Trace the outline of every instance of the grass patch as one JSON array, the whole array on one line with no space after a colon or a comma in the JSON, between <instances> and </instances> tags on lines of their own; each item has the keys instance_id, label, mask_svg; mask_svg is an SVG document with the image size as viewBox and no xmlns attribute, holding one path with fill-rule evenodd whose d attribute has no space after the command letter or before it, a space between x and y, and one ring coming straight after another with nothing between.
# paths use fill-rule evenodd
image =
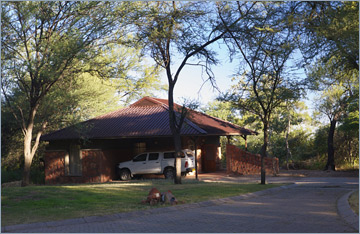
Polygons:
<instances>
[{"instance_id":1,"label":"grass patch","mask_svg":"<svg viewBox=\"0 0 360 234\"><path fill-rule=\"evenodd\" d=\"M254 184L245 184L206 182L191 180L183 180L183 184L178 185L174 185L172 181L164 180L146 180L138 181L95 184L48 186L12 187L2 189L1 199L2 201L2 226L38 222L51 221L88 216L109 214L160 207L161 205L156 206L144 205L140 201L145 200L151 188L155 187L162 192L164 192L170 189L177 199L186 203L193 203L213 199L240 195L279 186L279 184L270 184L266 185Z\"/></svg>"},{"instance_id":2,"label":"grass patch","mask_svg":"<svg viewBox=\"0 0 360 234\"><path fill-rule=\"evenodd\" d=\"M348 200L350 206L353 211L358 215L359 215L359 190L358 190L354 192L353 192L350 196Z\"/></svg>"}]
</instances>

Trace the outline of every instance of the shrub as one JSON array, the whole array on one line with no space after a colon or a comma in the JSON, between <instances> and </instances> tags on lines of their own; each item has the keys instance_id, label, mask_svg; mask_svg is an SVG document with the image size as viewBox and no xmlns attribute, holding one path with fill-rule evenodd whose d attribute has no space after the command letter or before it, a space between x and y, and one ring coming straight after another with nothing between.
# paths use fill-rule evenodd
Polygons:
<instances>
[{"instance_id":1,"label":"shrub","mask_svg":"<svg viewBox=\"0 0 360 234\"><path fill-rule=\"evenodd\" d=\"M6 170L2 169L1 172L1 184L16 181L18 181L22 179L22 171L21 169L13 170Z\"/></svg>"},{"instance_id":2,"label":"shrub","mask_svg":"<svg viewBox=\"0 0 360 234\"><path fill-rule=\"evenodd\" d=\"M2 184L5 183L17 181L22 180L23 170L24 169L18 169L16 170L1 170L1 182ZM31 170L31 171L30 175L31 183L36 184L44 184L45 182L45 175L43 170Z\"/></svg>"}]
</instances>

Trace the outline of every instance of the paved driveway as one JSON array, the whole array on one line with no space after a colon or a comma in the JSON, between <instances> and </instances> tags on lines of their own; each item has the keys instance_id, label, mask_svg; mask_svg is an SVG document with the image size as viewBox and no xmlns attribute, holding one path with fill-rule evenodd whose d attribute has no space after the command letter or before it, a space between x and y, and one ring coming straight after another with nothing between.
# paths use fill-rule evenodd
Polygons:
<instances>
[{"instance_id":1,"label":"paved driveway","mask_svg":"<svg viewBox=\"0 0 360 234\"><path fill-rule=\"evenodd\" d=\"M270 232L277 233L316 233L320 232L331 233L358 232L353 226L348 224L338 213L338 199L353 190L358 189L358 178L292 178L297 184L258 192L253 194L193 204L188 204L125 214L118 214L102 217L91 217L55 222L42 223L25 226L21 229L6 229L2 231L23 232L45 232L49 233L58 232L89 232L106 233L112 232L123 233L138 232L142 233L149 232L178 232L182 233L197 232L227 232L266 233Z\"/></svg>"}]
</instances>

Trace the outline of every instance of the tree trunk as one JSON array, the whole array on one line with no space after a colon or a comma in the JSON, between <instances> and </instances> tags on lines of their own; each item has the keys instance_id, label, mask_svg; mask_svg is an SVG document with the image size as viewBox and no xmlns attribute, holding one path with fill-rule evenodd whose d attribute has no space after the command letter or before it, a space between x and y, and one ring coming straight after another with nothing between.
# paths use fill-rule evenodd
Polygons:
<instances>
[{"instance_id":1,"label":"tree trunk","mask_svg":"<svg viewBox=\"0 0 360 234\"><path fill-rule=\"evenodd\" d=\"M327 163L324 169L325 170L331 170L335 171L334 152L335 154L334 143L334 135L337 121L336 119L332 119L330 123L330 127L328 135L328 158Z\"/></svg>"},{"instance_id":2,"label":"tree trunk","mask_svg":"<svg viewBox=\"0 0 360 234\"><path fill-rule=\"evenodd\" d=\"M47 121L43 122L41 128L36 135L35 142L32 144L34 125L35 116L39 105L35 103L35 105L30 112L29 117L27 128L23 130L24 134L24 168L22 182L22 186L26 186L30 184L30 174L32 161L35 154L38 148L40 140L40 138L47 125Z\"/></svg>"},{"instance_id":3,"label":"tree trunk","mask_svg":"<svg viewBox=\"0 0 360 234\"><path fill-rule=\"evenodd\" d=\"M27 128L23 130L24 134L24 169L23 173L22 186L26 186L30 184L30 172L32 161L34 154L35 150L32 150L32 136L34 125L34 121L37 110L38 105L34 104L30 109L28 122L26 127Z\"/></svg>"},{"instance_id":4,"label":"tree trunk","mask_svg":"<svg viewBox=\"0 0 360 234\"><path fill-rule=\"evenodd\" d=\"M26 186L30 184L30 172L33 156L34 156L31 151L32 132L33 128L32 126L29 126L25 134L24 139L24 166L22 182L22 186Z\"/></svg>"},{"instance_id":5,"label":"tree trunk","mask_svg":"<svg viewBox=\"0 0 360 234\"><path fill-rule=\"evenodd\" d=\"M181 148L181 138L180 134L176 134L174 135L175 151L175 166L174 164L176 175L175 173L174 182L176 184L181 184L181 153L182 155Z\"/></svg>"},{"instance_id":6,"label":"tree trunk","mask_svg":"<svg viewBox=\"0 0 360 234\"><path fill-rule=\"evenodd\" d=\"M264 124L263 130L264 136L264 142L261 151L261 184L266 184L266 177L265 164L265 160L267 148L268 140L268 123L266 122L262 123Z\"/></svg>"},{"instance_id":7,"label":"tree trunk","mask_svg":"<svg viewBox=\"0 0 360 234\"><path fill-rule=\"evenodd\" d=\"M176 124L176 117L174 109L173 92L174 88L174 84L169 82L168 102L169 106L169 117L170 121L169 122L174 142L175 152L175 159L174 166L175 170L174 183L177 184L181 184L181 137L180 133L181 127L180 125L180 129L177 129Z\"/></svg>"},{"instance_id":8,"label":"tree trunk","mask_svg":"<svg viewBox=\"0 0 360 234\"><path fill-rule=\"evenodd\" d=\"M286 136L285 140L286 144L286 167L288 171L289 169L289 155L292 160L292 155L290 150L288 141L290 130L290 126L291 122L290 115L288 119L288 120Z\"/></svg>"}]
</instances>

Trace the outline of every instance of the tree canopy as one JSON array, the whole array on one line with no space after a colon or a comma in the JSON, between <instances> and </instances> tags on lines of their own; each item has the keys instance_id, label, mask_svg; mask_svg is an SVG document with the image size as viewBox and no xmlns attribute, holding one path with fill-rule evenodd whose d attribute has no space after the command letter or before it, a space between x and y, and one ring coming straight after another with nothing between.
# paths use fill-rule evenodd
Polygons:
<instances>
[{"instance_id":1,"label":"tree canopy","mask_svg":"<svg viewBox=\"0 0 360 234\"><path fill-rule=\"evenodd\" d=\"M24 155L25 159L23 184L28 185L31 162L39 146L39 138L45 130L51 119L48 118L54 108L49 108L56 99L64 98L70 93L64 93L64 89L76 83L78 76L88 73L103 78L122 78L129 70L125 71L126 66L133 68L134 64L130 65L126 59L112 58L108 55L111 44L118 43L120 38L124 37L122 25L126 25L124 18L131 3L125 2L114 4L107 2L56 2L2 2L2 52L2 92L4 100L9 107L22 130L24 137ZM146 82L129 82L133 84L135 89L143 87ZM66 109L71 112L71 106L68 102ZM150 71L144 71L148 76Z\"/></svg>"},{"instance_id":2,"label":"tree canopy","mask_svg":"<svg viewBox=\"0 0 360 234\"><path fill-rule=\"evenodd\" d=\"M213 115L234 122L262 129L261 142L257 139L250 143L250 148L261 149L262 159L268 155L285 154L288 162L292 154L299 155L294 143L297 139L305 144L303 148L310 149L312 144L320 149L319 142L325 141L321 134L327 131L328 158L326 167L334 169L339 153L351 155L349 160L355 162L358 154L352 145L356 145L358 119L359 23L359 3L354 1L306 2L166 2L70 2L54 1L46 2L2 2L1 54L2 130L7 140L22 148L24 159L23 185L28 184L31 163L40 145L39 139L44 132L64 127L76 122L85 120L127 104L145 95L151 95L153 90L166 89L168 93L170 124L176 151L180 153L181 147L180 131L188 109L174 107L174 92L185 66L200 66L210 82L216 84L212 68L220 63L218 53L223 53L238 64L236 74L231 78L237 83L205 110ZM291 128L306 123L298 114L305 91L315 91L319 93L316 103L316 110L329 118L329 127L323 125L315 131ZM177 173L175 183L181 183L179 156L176 161ZM161 71L166 75L168 87L162 86L159 79ZM306 78L297 75L294 70L302 68L306 70ZM220 51L215 45L224 44L228 50ZM3 146L2 150L10 155L11 148ZM264 172L261 183L265 183ZM308 155L316 151L308 150Z\"/></svg>"}]
</instances>

